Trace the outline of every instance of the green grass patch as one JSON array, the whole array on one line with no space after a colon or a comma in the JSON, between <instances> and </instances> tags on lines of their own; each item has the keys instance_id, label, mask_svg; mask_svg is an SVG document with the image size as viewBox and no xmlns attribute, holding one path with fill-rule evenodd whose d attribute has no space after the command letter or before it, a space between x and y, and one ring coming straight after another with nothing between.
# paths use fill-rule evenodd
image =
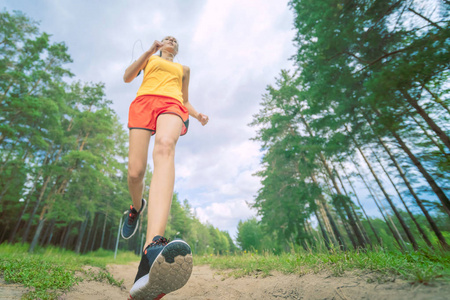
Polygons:
<instances>
[{"instance_id":1,"label":"green grass patch","mask_svg":"<svg viewBox=\"0 0 450 300\"><path fill-rule=\"evenodd\" d=\"M84 280L93 280L105 282L117 286L121 286L124 281L117 281L106 269L106 264L126 264L132 261L138 261L139 257L130 252L118 252L116 260L114 260L114 252L101 249L84 255L78 255L73 252L52 247L38 249L32 254L28 253L28 245L15 244L17 245L2 244L0 247L0 271L6 282L13 283L19 283L30 289L30 292L24 295L23 299L57 299L60 294L68 290L74 285ZM100 268L99 272L92 269L83 270L83 266L91 266ZM83 276L76 276L76 272L80 272Z\"/></svg>"},{"instance_id":2,"label":"green grass patch","mask_svg":"<svg viewBox=\"0 0 450 300\"><path fill-rule=\"evenodd\" d=\"M208 264L212 267L219 270L232 269L227 275L237 277L256 274L267 276L273 271L277 271L287 274L294 274L303 275L309 273L317 273L323 271L329 272L334 276L341 276L347 271L356 271L362 274L371 274L369 281L385 282L397 277L416 283L428 284L437 280L450 281L450 253L425 251L408 253L377 251L354 251L352 252L318 253L292 253L279 255L250 253L244 253L240 255L220 256L197 256L194 260L197 265Z\"/></svg>"}]
</instances>

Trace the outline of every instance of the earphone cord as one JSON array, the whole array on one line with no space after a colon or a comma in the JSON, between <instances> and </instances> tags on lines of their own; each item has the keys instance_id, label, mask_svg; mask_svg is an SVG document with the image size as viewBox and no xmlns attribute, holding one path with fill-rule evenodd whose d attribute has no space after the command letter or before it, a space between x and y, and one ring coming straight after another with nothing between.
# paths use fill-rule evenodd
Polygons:
<instances>
[{"instance_id":1,"label":"earphone cord","mask_svg":"<svg viewBox=\"0 0 450 300\"><path fill-rule=\"evenodd\" d=\"M133 62L134 54L134 50L137 42L140 42L141 47L142 51L143 52L144 52L143 45L142 46L142 41L139 39L135 41L133 45L132 52L131 60L130 61L129 65Z\"/></svg>"}]
</instances>

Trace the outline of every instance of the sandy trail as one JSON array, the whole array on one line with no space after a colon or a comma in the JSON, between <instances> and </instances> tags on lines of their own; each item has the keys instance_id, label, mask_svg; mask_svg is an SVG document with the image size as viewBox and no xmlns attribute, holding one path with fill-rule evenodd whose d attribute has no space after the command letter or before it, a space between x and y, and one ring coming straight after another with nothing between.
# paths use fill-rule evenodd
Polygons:
<instances>
[{"instance_id":1,"label":"sandy trail","mask_svg":"<svg viewBox=\"0 0 450 300\"><path fill-rule=\"evenodd\" d=\"M445 283L436 283L430 286L418 285L414 286L402 280L391 278L389 282L379 284L375 282L368 283L379 275L373 274L358 275L354 273L348 273L341 277L334 277L327 273L315 274L310 274L302 276L294 275L285 275L275 272L270 276L264 278L254 275L236 279L222 275L208 266L195 266L190 280L183 288L164 297L164 299L202 299L206 300L225 299L339 299L347 300L354 299L385 299L400 300L427 299L440 300L449 299L450 291L450 285ZM122 300L127 299L128 292L133 283L138 262L127 265L111 265L107 268L117 280L125 279L122 289L105 283L93 282L82 282L60 299L95 299Z\"/></svg>"},{"instance_id":2,"label":"sandy trail","mask_svg":"<svg viewBox=\"0 0 450 300\"><path fill-rule=\"evenodd\" d=\"M380 284L376 280L380 275L376 273L367 273L363 275L352 272L340 277L332 277L329 273L309 274L303 276L293 275L284 275L275 271L270 276L263 278L257 275L248 276L237 279L222 275L227 272L220 272L212 269L208 266L195 266L191 278L183 288L164 297L168 300L181 299L223 300L242 299L300 299L341 300L372 299L381 300L385 299L394 300L426 300L430 299L437 300L449 299L450 283L435 283L429 286L421 285L413 285L403 280L392 278L382 278L388 282ZM118 280L125 280L122 288L105 283L85 280L60 297L61 300L125 300L128 296L128 292L133 284L135 273L139 262L126 265L108 265L109 272ZM18 299L27 290L19 285L6 283L0 279L0 299Z\"/></svg>"}]
</instances>

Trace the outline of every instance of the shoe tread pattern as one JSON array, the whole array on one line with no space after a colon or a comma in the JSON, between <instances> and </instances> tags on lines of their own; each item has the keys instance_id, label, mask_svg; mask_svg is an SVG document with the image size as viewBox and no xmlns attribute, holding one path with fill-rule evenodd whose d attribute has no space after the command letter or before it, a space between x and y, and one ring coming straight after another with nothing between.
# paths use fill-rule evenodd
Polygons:
<instances>
[{"instance_id":1,"label":"shoe tread pattern","mask_svg":"<svg viewBox=\"0 0 450 300\"><path fill-rule=\"evenodd\" d=\"M158 296L172 292L179 289L185 285L190 277L192 272L193 264L191 249L187 243L180 241L173 241L168 244L158 256L152 266L148 275L144 276L148 279L143 285L143 287L135 291L131 290L132 299L141 300L149 300L160 299Z\"/></svg>"}]
</instances>

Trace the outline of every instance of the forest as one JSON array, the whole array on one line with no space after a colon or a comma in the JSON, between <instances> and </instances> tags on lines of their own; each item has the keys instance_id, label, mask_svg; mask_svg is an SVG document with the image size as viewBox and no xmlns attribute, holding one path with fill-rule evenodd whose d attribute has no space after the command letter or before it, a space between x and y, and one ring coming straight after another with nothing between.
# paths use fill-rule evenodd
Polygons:
<instances>
[{"instance_id":1,"label":"forest","mask_svg":"<svg viewBox=\"0 0 450 300\"><path fill-rule=\"evenodd\" d=\"M448 79L450 58L449 1L309 1L293 0L289 4L294 13L295 41L297 51L292 58L295 65L294 71L282 70L274 86L269 86L251 125L257 129L255 140L259 141L264 152L262 169L256 173L264 183L251 206L258 210L259 218L240 222L238 241L243 248L249 250L284 252L300 247L309 250L320 249L324 250L383 249L404 251L417 251L424 248L449 250L450 228L450 137L449 83Z\"/></svg>"},{"instance_id":2,"label":"forest","mask_svg":"<svg viewBox=\"0 0 450 300\"><path fill-rule=\"evenodd\" d=\"M254 170L263 185L254 198L247 200L257 213L257 217L240 221L236 237L209 224L200 223L187 199L182 200L174 193L167 234L169 238L181 237L192 246L194 254L230 254L240 250L279 253L301 250L314 251L338 251L379 249L405 252L426 249L450 250L450 128L449 71L450 55L449 2L445 0L428 1L406 0L311 1L293 0L288 3L294 15L296 53L291 57L294 67L290 70L281 70L275 84L268 86L251 124L256 133L254 140L260 143L263 155L260 170ZM127 133L106 97L104 83L80 82L68 67L72 61L65 43L52 41L50 34L39 31L39 24L22 13L3 10L0 16L0 242L29 244L29 251L51 245L81 253L117 247L139 253L146 226L145 217L136 235L128 241L118 238L118 228L129 201L127 182ZM145 178L146 196L151 178L150 165Z\"/></svg>"}]
</instances>

